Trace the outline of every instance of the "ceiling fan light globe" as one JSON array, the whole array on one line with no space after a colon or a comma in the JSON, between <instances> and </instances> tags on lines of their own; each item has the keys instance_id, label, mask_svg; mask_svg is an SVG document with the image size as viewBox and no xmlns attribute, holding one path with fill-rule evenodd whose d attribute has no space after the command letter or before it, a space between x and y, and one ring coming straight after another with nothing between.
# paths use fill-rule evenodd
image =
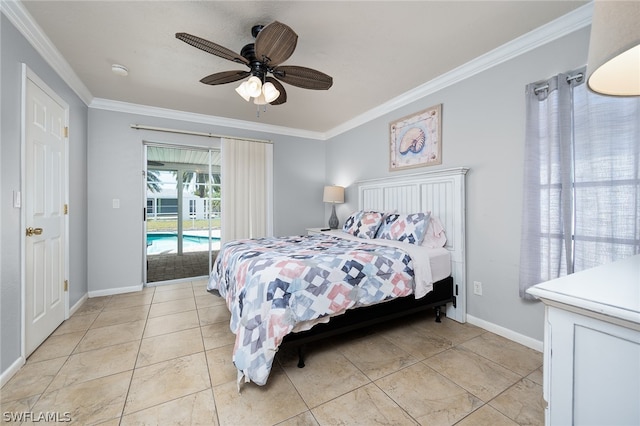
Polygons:
<instances>
[{"instance_id":1,"label":"ceiling fan light globe","mask_svg":"<svg viewBox=\"0 0 640 426\"><path fill-rule=\"evenodd\" d=\"M251 97L256 98L260 96L262 92L262 84L261 80L257 77L256 76L252 76L247 80L247 84L246 89L247 87L247 92Z\"/></svg>"},{"instance_id":2,"label":"ceiling fan light globe","mask_svg":"<svg viewBox=\"0 0 640 426\"><path fill-rule=\"evenodd\" d=\"M276 100L280 95L280 93L276 88L271 82L266 82L263 86L262 92L267 103L270 103Z\"/></svg>"},{"instance_id":3,"label":"ceiling fan light globe","mask_svg":"<svg viewBox=\"0 0 640 426\"><path fill-rule=\"evenodd\" d=\"M262 93L261 92L259 96L254 98L253 102L257 105L265 105L268 103L266 99L265 100L265 95Z\"/></svg>"},{"instance_id":4,"label":"ceiling fan light globe","mask_svg":"<svg viewBox=\"0 0 640 426\"><path fill-rule=\"evenodd\" d=\"M251 97L248 92L247 87L247 83L246 81L242 83L234 90L246 101L249 102Z\"/></svg>"}]
</instances>

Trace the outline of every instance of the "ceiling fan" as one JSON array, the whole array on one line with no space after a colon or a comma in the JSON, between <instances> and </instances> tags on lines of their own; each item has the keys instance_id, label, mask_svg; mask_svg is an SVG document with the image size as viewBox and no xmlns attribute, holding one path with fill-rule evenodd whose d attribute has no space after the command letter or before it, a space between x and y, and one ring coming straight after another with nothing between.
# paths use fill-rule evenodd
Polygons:
<instances>
[{"instance_id":1,"label":"ceiling fan","mask_svg":"<svg viewBox=\"0 0 640 426\"><path fill-rule=\"evenodd\" d=\"M205 77L200 80L203 84L216 85L235 82L250 76L248 80L243 83L235 90L248 102L252 97L256 105L279 105L285 103L287 99L286 91L280 81L302 88L317 90L328 90L332 85L333 81L332 77L314 69L298 66L289 66L279 65L290 57L296 48L298 36L290 27L277 21L265 26L259 25L252 27L251 32L256 42L245 45L238 54L229 49L207 40L187 33L176 33L176 38L201 50L231 61L246 65L249 70L237 70L218 72Z\"/></svg>"}]
</instances>

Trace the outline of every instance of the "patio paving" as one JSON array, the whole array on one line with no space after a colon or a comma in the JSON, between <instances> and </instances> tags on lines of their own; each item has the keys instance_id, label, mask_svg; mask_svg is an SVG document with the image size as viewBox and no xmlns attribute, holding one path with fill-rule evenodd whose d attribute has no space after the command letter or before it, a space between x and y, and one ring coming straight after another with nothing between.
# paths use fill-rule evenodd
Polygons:
<instances>
[{"instance_id":1,"label":"patio paving","mask_svg":"<svg viewBox=\"0 0 640 426\"><path fill-rule=\"evenodd\" d=\"M147 268L147 283L153 282L166 281L188 278L205 276L209 276L209 268L207 251L202 251L198 252L186 252L181 255L175 253L151 255L147 256L148 265ZM212 251L212 265L218 253L218 251Z\"/></svg>"}]
</instances>

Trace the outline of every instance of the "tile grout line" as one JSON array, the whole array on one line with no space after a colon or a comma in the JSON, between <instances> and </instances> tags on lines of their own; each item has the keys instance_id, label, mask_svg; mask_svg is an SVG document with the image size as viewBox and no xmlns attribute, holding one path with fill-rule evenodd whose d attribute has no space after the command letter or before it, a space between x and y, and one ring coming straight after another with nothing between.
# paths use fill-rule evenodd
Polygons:
<instances>
[{"instance_id":1,"label":"tile grout line","mask_svg":"<svg viewBox=\"0 0 640 426\"><path fill-rule=\"evenodd\" d=\"M506 393L518 384L520 381L527 380L529 380L524 377L517 382L508 387L493 398L489 401L484 404L485 405L489 405L490 407L511 420L516 423L518 423L517 419L512 418L508 414L503 412L499 409L498 408L491 405L490 404L491 402L495 400L502 395ZM534 381L530 381L536 385L537 385Z\"/></svg>"},{"instance_id":2,"label":"tile grout line","mask_svg":"<svg viewBox=\"0 0 640 426\"><path fill-rule=\"evenodd\" d=\"M200 330L200 336L203 350L202 351L205 359L207 371L209 375L209 381L210 385L209 389L211 393L215 405L215 398L213 394L213 387L211 381L206 352L202 331L202 327L200 323L199 311L196 306L195 312L198 319L198 326L188 328L183 330L173 331L154 336L148 338L152 338L180 332L197 328ZM182 398L202 392L202 390L196 391L166 401L160 402L152 406L141 409L128 414L127 415L133 414L151 408L160 406L169 402L175 401ZM143 368L148 366L175 359L180 357L178 357L160 361L147 365L138 367L139 366L134 367L134 373L136 368ZM170 303L179 300L187 300L188 298L171 299L164 301L159 301L154 303ZM151 318L147 318L147 322L150 319L160 318L164 316L172 315L177 313L173 313ZM193 291L193 284L191 284L192 298L195 305L195 294ZM140 338L141 343L139 349L140 352L142 341L145 339L143 330L143 337ZM183 356L188 356L196 354L201 352L196 352L196 353L185 355ZM189 312L192 310L177 312L178 313ZM217 408L215 413L217 419L218 417ZM174 290L166 290L170 292ZM122 418L125 416L123 412ZM146 329L146 324L145 325L145 331ZM155 298L155 291L154 296ZM136 363L137 365L137 358Z\"/></svg>"},{"instance_id":3,"label":"tile grout line","mask_svg":"<svg viewBox=\"0 0 640 426\"><path fill-rule=\"evenodd\" d=\"M476 352L470 348L462 347L462 349L467 350L480 357L515 374L519 379L512 383L499 393L487 401L484 400L469 390L435 370L435 372L458 386L481 401L483 402L478 408L470 412L464 417L454 424L457 424L487 405L515 423L519 422L515 419L511 418L507 413L504 413L491 405L491 402L497 399L501 395L506 393L520 382L526 379L537 385L536 383L526 378L540 367L538 367L529 373L523 376L507 367L488 358L483 355ZM485 332L478 336L455 345L449 349L454 349L488 332Z\"/></svg>"},{"instance_id":4,"label":"tile grout line","mask_svg":"<svg viewBox=\"0 0 640 426\"><path fill-rule=\"evenodd\" d=\"M51 380L34 402L30 409L34 409L40 400L47 392L51 385L67 363L68 363L75 350L85 337L93 324L102 311L103 311L107 301L105 303L100 310L100 313L94 319L89 326L84 332L83 336L79 340L69 354L67 355L65 360L57 371ZM55 332L55 331L49 336L45 340L41 345L45 343ZM57 330L64 322L64 321L55 329ZM35 349L30 356L36 352L38 348ZM27 366L27 362L24 363L23 368ZM47 359L42 361L48 361ZM58 391L63 388L59 388ZM70 319L73 315L68 318ZM55 392L55 390L51 392Z\"/></svg>"},{"instance_id":5,"label":"tile grout line","mask_svg":"<svg viewBox=\"0 0 640 426\"><path fill-rule=\"evenodd\" d=\"M151 306L153 303L153 299L155 295L156 290L154 288L151 304L149 307L145 320L145 325L143 329L142 334L139 341L137 353L136 354L136 358L134 362L133 367L129 381L129 385L127 386L127 390L125 394L121 413L118 420L118 424L120 425L125 415L125 409L127 405L128 396L131 390L131 387L137 366L138 359L140 354L140 350L142 345L142 341L144 337L144 333L146 329L148 323L149 315L151 310Z\"/></svg>"},{"instance_id":6,"label":"tile grout line","mask_svg":"<svg viewBox=\"0 0 640 426\"><path fill-rule=\"evenodd\" d=\"M540 367L538 367L524 376L478 353L469 348L462 347L467 350L494 364L506 369L519 377L517 381L511 384L497 395L485 402L484 400L453 380L445 376L425 363L429 359L448 351L453 350L466 343L487 333L486 329L483 333L460 342L456 344L452 343L451 347L417 361L421 363L438 375L478 399L482 404L478 407L454 423L457 424L461 422L488 404L493 409L495 409L490 403L516 385ZM390 398L402 409L404 409L392 396L388 394L374 382L378 388ZM516 423L518 421L497 409L495 410ZM415 365L416 364L412 364L383 377L391 375ZM387 342L398 347L395 343L384 336L380 334ZM413 420L418 421L410 416Z\"/></svg>"},{"instance_id":7,"label":"tile grout line","mask_svg":"<svg viewBox=\"0 0 640 426\"><path fill-rule=\"evenodd\" d=\"M193 294L194 299L194 303L196 306L196 315L198 322L203 349L205 361L208 377L210 387L209 388L214 405L215 415L216 420L218 425L222 425L219 416L218 410L218 406L216 402L215 395L213 388L214 388L211 378L211 373L209 363L202 327L200 320L200 315L198 307L197 309L197 304L195 300L195 292L193 288L193 282L191 287Z\"/></svg>"},{"instance_id":8,"label":"tile grout line","mask_svg":"<svg viewBox=\"0 0 640 426\"><path fill-rule=\"evenodd\" d=\"M132 382L133 376L137 368L143 368L162 362L168 361L177 358L172 358L168 360L161 361L151 364L143 366L138 367L137 363L139 356L142 343L144 339L144 332L148 323L149 319L159 318L163 316L173 315L171 314L167 314L152 318L147 318L145 321L145 329L141 338L137 356L136 357L136 362L132 371L132 375L125 399L125 407L126 405L126 400L128 396ZM202 390L196 391L166 401L160 402L154 405L126 414L126 416L155 407L192 395L194 395L202 391ZM164 333L159 336L163 336L181 331L190 330L197 328L202 328L199 326L193 327L183 330L175 331L167 333ZM124 411L124 405L123 407L123 411L120 417L120 424L125 416ZM158 303L163 303L172 302L176 300L183 300L181 299L173 299L163 302L155 302ZM203 353L206 361L206 350L204 350L204 341L203 344ZM212 397L214 400L215 405L215 399L213 398L213 394L212 387L208 388L212 391ZM201 338L202 340L202 332L200 329ZM191 297L195 298L195 294ZM196 316L198 314L196 308ZM157 336L153 336L150 338L157 337ZM208 366L207 366L207 370L209 373ZM155 289L154 291L154 298L155 296ZM217 409L216 411L216 418L217 416ZM193 353L188 355L194 355ZM185 312L190 312L188 311L182 311Z\"/></svg>"}]
</instances>

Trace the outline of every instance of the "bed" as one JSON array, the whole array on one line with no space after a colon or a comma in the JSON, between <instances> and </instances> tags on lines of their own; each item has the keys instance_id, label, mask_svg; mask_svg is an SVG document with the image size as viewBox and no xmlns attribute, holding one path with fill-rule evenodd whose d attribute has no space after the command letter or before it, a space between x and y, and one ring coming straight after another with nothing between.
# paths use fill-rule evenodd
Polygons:
<instances>
[{"instance_id":1,"label":"bed","mask_svg":"<svg viewBox=\"0 0 640 426\"><path fill-rule=\"evenodd\" d=\"M465 322L464 231L464 180L467 168L457 168L357 183L358 208L345 222L344 229L315 235L294 236L231 241L224 244L216 260L207 288L224 297L231 312L230 328L236 335L233 360L238 372L238 383L251 381L259 385L266 383L276 353L282 344L299 344L430 307L446 309L447 315L460 322ZM427 223L432 224L434 218L439 218L446 233L446 243L443 248L421 244Z\"/></svg>"}]
</instances>

